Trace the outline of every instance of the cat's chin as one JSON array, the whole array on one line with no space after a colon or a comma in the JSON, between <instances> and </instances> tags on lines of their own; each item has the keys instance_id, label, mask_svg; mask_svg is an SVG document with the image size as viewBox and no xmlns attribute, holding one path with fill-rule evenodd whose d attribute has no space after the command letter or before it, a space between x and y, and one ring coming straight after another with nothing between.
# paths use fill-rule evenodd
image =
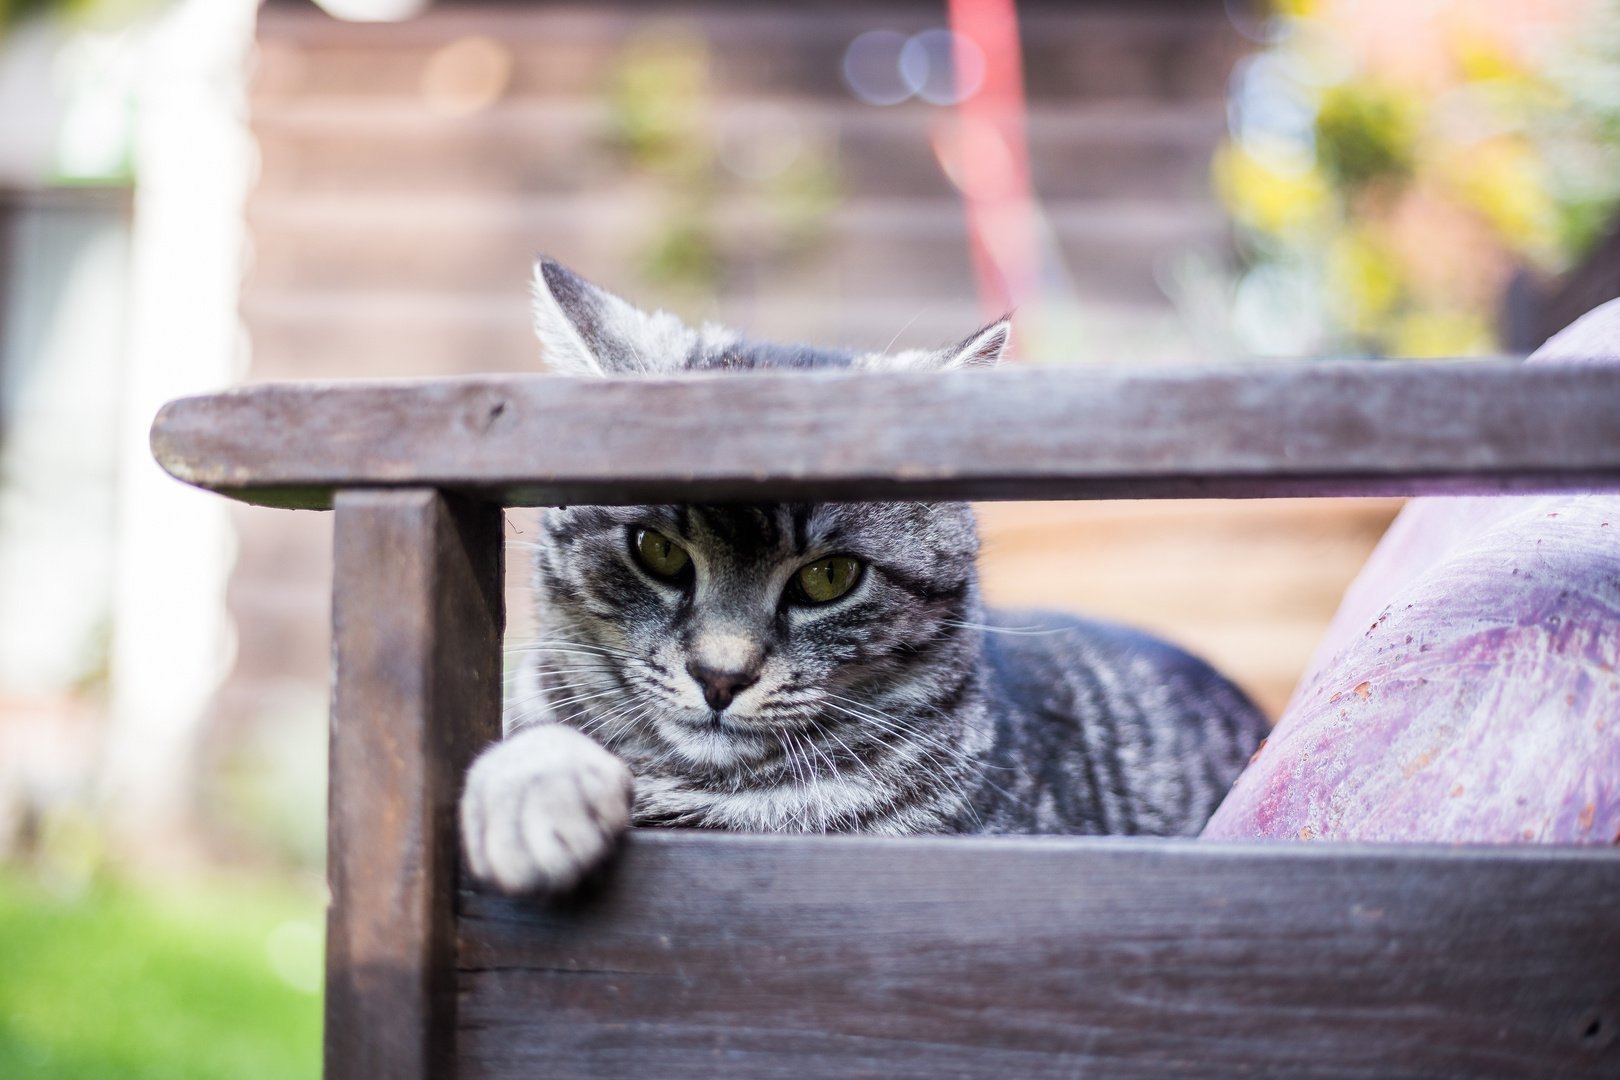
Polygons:
<instances>
[{"instance_id":1,"label":"cat's chin","mask_svg":"<svg viewBox=\"0 0 1620 1080\"><path fill-rule=\"evenodd\" d=\"M657 733L670 750L695 765L718 769L726 769L756 764L768 758L776 744L765 732L743 728L712 715L694 714L688 718L662 718L655 724Z\"/></svg>"}]
</instances>

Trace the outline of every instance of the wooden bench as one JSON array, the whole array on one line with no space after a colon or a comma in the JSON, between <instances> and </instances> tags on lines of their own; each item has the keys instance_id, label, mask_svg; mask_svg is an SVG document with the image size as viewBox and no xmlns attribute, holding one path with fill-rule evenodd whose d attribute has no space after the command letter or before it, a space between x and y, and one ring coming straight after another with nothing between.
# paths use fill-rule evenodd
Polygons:
<instances>
[{"instance_id":1,"label":"wooden bench","mask_svg":"<svg viewBox=\"0 0 1620 1080\"><path fill-rule=\"evenodd\" d=\"M459 887L455 808L466 764L500 733L503 505L837 499L1171 498L1487 492L1620 487L1620 367L1481 364L1341 363L1166 371L1022 370L942 375L749 375L646 382L510 377L391 383L264 385L169 404L154 422L153 450L173 475L243 501L336 511L326 1034L326 1076L394 1080L434 1077L1355 1077L1620 1076L1620 850L1207 843L1133 838L806 837L651 831L633 832L615 865L576 897L509 901Z\"/></svg>"}]
</instances>

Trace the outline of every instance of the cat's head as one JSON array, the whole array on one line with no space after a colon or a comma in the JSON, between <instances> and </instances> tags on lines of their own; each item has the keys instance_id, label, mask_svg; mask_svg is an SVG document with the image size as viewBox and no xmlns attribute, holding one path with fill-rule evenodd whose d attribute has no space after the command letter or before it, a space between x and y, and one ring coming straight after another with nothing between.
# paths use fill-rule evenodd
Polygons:
<instances>
[{"instance_id":1,"label":"cat's head","mask_svg":"<svg viewBox=\"0 0 1620 1080\"><path fill-rule=\"evenodd\" d=\"M938 706L960 691L975 664L978 649L977 538L971 509L963 503L822 503L800 504L549 508L543 512L538 561L541 622L549 639L535 646L554 715L584 724L612 747L620 737L674 755L688 767L731 772L780 755L800 731L843 731L860 743L910 737L898 715ZM666 313L647 314L547 261L536 268L536 325L552 369L580 375L662 375L682 372L779 368L936 369L994 364L1006 343L1008 325L999 322L951 348L887 356L753 342L715 325L693 330Z\"/></svg>"},{"instance_id":2,"label":"cat's head","mask_svg":"<svg viewBox=\"0 0 1620 1080\"><path fill-rule=\"evenodd\" d=\"M655 376L704 371L843 368L872 371L934 371L993 367L999 362L1009 340L1010 322L1000 319L953 345L938 349L913 349L894 353L831 349L750 340L735 331L708 322L695 330L667 311L644 312L615 295L588 282L552 260L538 260L533 279L534 325L548 368L555 373L580 376Z\"/></svg>"}]
</instances>

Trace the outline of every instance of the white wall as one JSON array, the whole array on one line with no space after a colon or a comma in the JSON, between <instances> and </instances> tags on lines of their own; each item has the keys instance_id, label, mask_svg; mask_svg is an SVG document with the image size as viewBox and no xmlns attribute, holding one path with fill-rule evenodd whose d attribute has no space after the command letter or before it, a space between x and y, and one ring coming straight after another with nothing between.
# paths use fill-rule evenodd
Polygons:
<instances>
[{"instance_id":1,"label":"white wall","mask_svg":"<svg viewBox=\"0 0 1620 1080\"><path fill-rule=\"evenodd\" d=\"M135 182L133 226L116 213L29 211L8 243L13 262L0 387L5 423L0 449L0 745L26 748L51 742L10 736L53 723L83 729L86 711L95 711L82 686L98 667L110 671L104 715L86 752L77 798L105 809L118 852L134 857L186 851L195 786L195 750L235 645L224 601L235 545L225 501L171 480L153 463L147 441L152 416L170 398L223 388L247 369L246 337L236 309L248 252L242 211L256 162L245 114L257 0L174 0L135 25L95 30L38 22L13 33L0 51L0 185L46 191L61 181ZM0 820L21 791L40 799L29 770L59 778L73 772L45 751L32 764L19 749L0 767Z\"/></svg>"},{"instance_id":2,"label":"white wall","mask_svg":"<svg viewBox=\"0 0 1620 1080\"><path fill-rule=\"evenodd\" d=\"M223 388L244 374L249 356L236 304L247 255L243 207L256 160L246 118L246 88L256 9L255 0L179 0L150 27L142 44L135 91L134 165L137 177L128 360L123 387L112 659L112 714L101 784L123 842L162 851L184 834L194 788L193 751L212 699L232 660L234 642L224 594L235 551L226 505L217 497L187 487L163 474L151 458L147 433L156 410L168 399Z\"/></svg>"}]
</instances>

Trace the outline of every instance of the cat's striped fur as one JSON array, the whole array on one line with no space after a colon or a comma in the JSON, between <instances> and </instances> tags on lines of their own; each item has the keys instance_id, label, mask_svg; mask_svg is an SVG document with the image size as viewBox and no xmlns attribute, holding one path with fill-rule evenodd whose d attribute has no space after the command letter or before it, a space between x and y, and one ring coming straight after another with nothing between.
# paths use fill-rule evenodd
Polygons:
<instances>
[{"instance_id":1,"label":"cat's striped fur","mask_svg":"<svg viewBox=\"0 0 1620 1080\"><path fill-rule=\"evenodd\" d=\"M959 502L552 508L543 513L534 574L541 636L528 646L504 741L474 765L463 807L464 833L474 874L510 889L565 886L606 851L624 822L770 831L1137 833L1186 836L1200 829L1264 735L1265 722L1240 692L1200 660L1136 632L1045 614L1002 616L983 611L975 572L978 542L971 508ZM1006 323L996 324L953 349L888 357L754 343L721 328L688 329L668 315L646 315L549 262L537 274L538 328L552 367L576 374L658 374L714 369L951 367L994 363L1006 340ZM864 568L850 592L827 604L793 603L788 583L800 566L833 554L857 558ZM640 566L631 547L640 529L656 530L690 553L692 572L679 580L664 580ZM719 711L694 671L747 672Z\"/></svg>"}]
</instances>

